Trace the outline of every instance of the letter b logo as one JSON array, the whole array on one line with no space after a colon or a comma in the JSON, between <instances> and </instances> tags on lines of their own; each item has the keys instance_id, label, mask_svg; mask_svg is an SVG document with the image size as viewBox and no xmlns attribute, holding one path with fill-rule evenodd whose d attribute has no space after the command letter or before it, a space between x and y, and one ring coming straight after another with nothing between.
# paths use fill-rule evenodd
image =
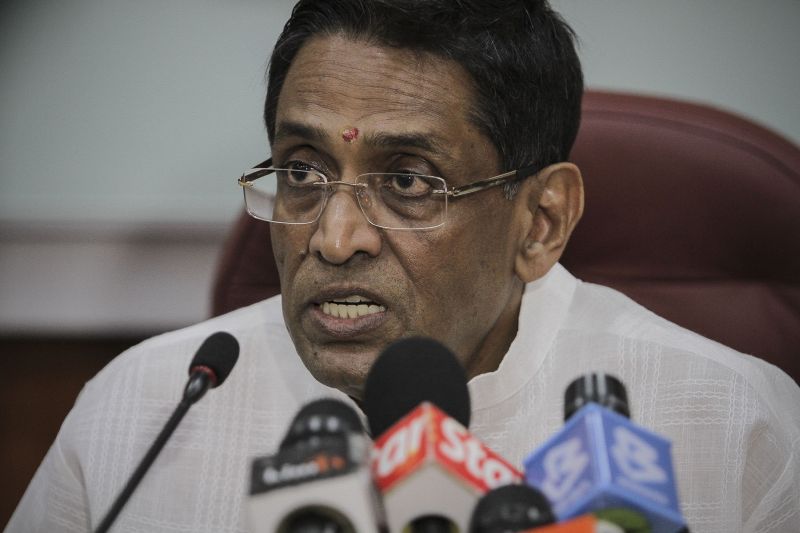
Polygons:
<instances>
[{"instance_id":1,"label":"letter b logo","mask_svg":"<svg viewBox=\"0 0 800 533\"><path fill-rule=\"evenodd\" d=\"M542 490L546 493L551 500L560 500L570 492L590 462L588 454L584 451L581 440L576 436L567 440L550 450L544 457L543 464L545 478L541 485Z\"/></svg>"},{"instance_id":2,"label":"letter b logo","mask_svg":"<svg viewBox=\"0 0 800 533\"><path fill-rule=\"evenodd\" d=\"M622 473L633 481L645 483L665 483L668 478L667 474L658 462L658 454L657 449L628 429L623 426L616 426L613 431L614 443L611 450L611 454Z\"/></svg>"}]
</instances>

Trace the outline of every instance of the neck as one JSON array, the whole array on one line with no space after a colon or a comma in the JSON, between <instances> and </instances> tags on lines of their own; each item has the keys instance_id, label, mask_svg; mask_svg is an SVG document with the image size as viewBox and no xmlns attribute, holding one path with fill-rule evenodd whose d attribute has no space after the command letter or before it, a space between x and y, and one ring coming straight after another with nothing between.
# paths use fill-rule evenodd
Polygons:
<instances>
[{"instance_id":1,"label":"neck","mask_svg":"<svg viewBox=\"0 0 800 533\"><path fill-rule=\"evenodd\" d=\"M518 320L522 296L524 289L524 284L520 281L518 287L512 292L512 296L494 326L480 344L470 360L466 370L467 378L471 379L481 374L496 371L516 336L518 328Z\"/></svg>"}]
</instances>

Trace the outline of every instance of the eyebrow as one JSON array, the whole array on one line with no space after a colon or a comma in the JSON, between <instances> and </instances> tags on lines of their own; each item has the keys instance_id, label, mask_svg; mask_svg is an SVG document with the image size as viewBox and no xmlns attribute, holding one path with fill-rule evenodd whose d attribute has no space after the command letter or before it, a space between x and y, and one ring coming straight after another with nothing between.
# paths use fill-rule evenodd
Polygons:
<instances>
[{"instance_id":1,"label":"eyebrow","mask_svg":"<svg viewBox=\"0 0 800 533\"><path fill-rule=\"evenodd\" d=\"M390 148L411 147L437 153L441 153L445 152L441 143L431 136L417 133L403 133L395 134L383 132L368 134L365 137L365 142L378 147Z\"/></svg>"},{"instance_id":2,"label":"eyebrow","mask_svg":"<svg viewBox=\"0 0 800 533\"><path fill-rule=\"evenodd\" d=\"M286 121L278 124L275 135L274 143L286 138L294 136L316 141L321 141L329 139L328 133L321 128L293 121Z\"/></svg>"}]
</instances>

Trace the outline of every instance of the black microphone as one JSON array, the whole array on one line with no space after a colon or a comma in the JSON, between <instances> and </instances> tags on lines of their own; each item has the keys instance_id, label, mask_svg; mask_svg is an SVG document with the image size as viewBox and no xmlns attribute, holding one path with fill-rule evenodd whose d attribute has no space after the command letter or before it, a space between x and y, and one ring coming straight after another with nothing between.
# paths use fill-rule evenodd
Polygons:
<instances>
[{"instance_id":1,"label":"black microphone","mask_svg":"<svg viewBox=\"0 0 800 533\"><path fill-rule=\"evenodd\" d=\"M377 438L424 401L431 402L465 427L470 427L471 405L466 375L463 368L449 348L432 339L423 337L410 337L391 343L380 355L373 364L367 376L364 394L364 409L373 438Z\"/></svg>"},{"instance_id":2,"label":"black microphone","mask_svg":"<svg viewBox=\"0 0 800 533\"><path fill-rule=\"evenodd\" d=\"M250 494L246 504L246 516L249 531L256 533L375 533L385 531L385 520L383 507L371 476L369 465L370 446L359 417L351 407L341 401L324 397L302 407L291 423L277 453L254 459L251 468Z\"/></svg>"},{"instance_id":3,"label":"black microphone","mask_svg":"<svg viewBox=\"0 0 800 533\"><path fill-rule=\"evenodd\" d=\"M341 434L354 434L359 435L364 433L364 427L355 410L343 402L332 398L320 398L304 405L296 414L279 446L279 450L284 450L300 442L306 442L327 436Z\"/></svg>"},{"instance_id":4,"label":"black microphone","mask_svg":"<svg viewBox=\"0 0 800 533\"><path fill-rule=\"evenodd\" d=\"M554 523L555 518L549 501L543 493L537 489L526 485L504 485L488 492L482 496L475 507L470 522L469 533L514 533Z\"/></svg>"},{"instance_id":5,"label":"black microphone","mask_svg":"<svg viewBox=\"0 0 800 533\"><path fill-rule=\"evenodd\" d=\"M198 349L189 367L189 377L182 399L165 425L139 464L97 528L95 533L105 533L111 526L174 431L191 406L201 398L209 388L214 388L222 384L230 373L238 358L239 352L239 344L233 336L226 332L216 332L207 338Z\"/></svg>"}]
</instances>

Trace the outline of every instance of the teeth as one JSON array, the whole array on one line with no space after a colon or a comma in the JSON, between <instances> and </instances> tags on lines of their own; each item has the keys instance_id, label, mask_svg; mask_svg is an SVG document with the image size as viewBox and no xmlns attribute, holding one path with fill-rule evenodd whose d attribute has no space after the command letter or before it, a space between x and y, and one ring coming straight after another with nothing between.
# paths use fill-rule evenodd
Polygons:
<instances>
[{"instance_id":1,"label":"teeth","mask_svg":"<svg viewBox=\"0 0 800 533\"><path fill-rule=\"evenodd\" d=\"M357 295L352 295L342 299L332 301L335 303L369 303L370 300L361 296Z\"/></svg>"},{"instance_id":2,"label":"teeth","mask_svg":"<svg viewBox=\"0 0 800 533\"><path fill-rule=\"evenodd\" d=\"M343 300L322 302L321 309L324 314L339 318L347 318L354 319L358 317L365 316L386 311L385 306L368 303L362 303L370 301L360 296L350 296Z\"/></svg>"}]
</instances>

